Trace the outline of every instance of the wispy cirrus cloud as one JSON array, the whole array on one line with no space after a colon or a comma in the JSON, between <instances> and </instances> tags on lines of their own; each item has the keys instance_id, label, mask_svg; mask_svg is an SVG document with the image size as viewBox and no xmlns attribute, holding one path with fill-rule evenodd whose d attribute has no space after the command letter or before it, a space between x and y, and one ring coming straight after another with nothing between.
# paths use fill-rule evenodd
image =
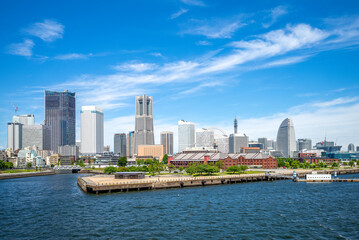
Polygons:
<instances>
[{"instance_id":1,"label":"wispy cirrus cloud","mask_svg":"<svg viewBox=\"0 0 359 240\"><path fill-rule=\"evenodd\" d=\"M196 45L208 46L213 44L212 43L208 41L200 41L196 42Z\"/></svg>"},{"instance_id":2,"label":"wispy cirrus cloud","mask_svg":"<svg viewBox=\"0 0 359 240\"><path fill-rule=\"evenodd\" d=\"M317 107L329 107L333 106L346 104L356 102L358 101L359 97L343 97L341 98L337 98L330 101L315 103L312 104L312 106Z\"/></svg>"},{"instance_id":3,"label":"wispy cirrus cloud","mask_svg":"<svg viewBox=\"0 0 359 240\"><path fill-rule=\"evenodd\" d=\"M288 12L287 7L283 6L278 6L275 8L270 10L270 16L269 14L270 21L262 24L264 28L267 28L274 24L280 17L287 14Z\"/></svg>"},{"instance_id":4,"label":"wispy cirrus cloud","mask_svg":"<svg viewBox=\"0 0 359 240\"><path fill-rule=\"evenodd\" d=\"M185 9L181 8L180 10L175 13L172 14L170 18L170 19L174 19L177 18L182 15L188 12L188 9Z\"/></svg>"},{"instance_id":5,"label":"wispy cirrus cloud","mask_svg":"<svg viewBox=\"0 0 359 240\"><path fill-rule=\"evenodd\" d=\"M32 49L35 45L33 41L29 39L25 39L22 43L16 43L10 44L7 48L7 53L9 54L23 56L30 57L34 54L33 53Z\"/></svg>"},{"instance_id":6,"label":"wispy cirrus cloud","mask_svg":"<svg viewBox=\"0 0 359 240\"><path fill-rule=\"evenodd\" d=\"M54 41L63 37L64 31L65 26L58 22L53 20L46 19L42 22L39 22L31 24L28 28L24 29L23 31L28 34L39 38L46 42L50 42Z\"/></svg>"},{"instance_id":7,"label":"wispy cirrus cloud","mask_svg":"<svg viewBox=\"0 0 359 240\"><path fill-rule=\"evenodd\" d=\"M184 34L197 35L201 35L211 39L231 38L235 31L236 31L247 24L243 23L239 20L235 20L231 19L227 20L220 19L204 20L198 20L192 19L190 24L188 25L191 27L187 27L184 31L181 32Z\"/></svg>"},{"instance_id":8,"label":"wispy cirrus cloud","mask_svg":"<svg viewBox=\"0 0 359 240\"><path fill-rule=\"evenodd\" d=\"M183 2L185 4L195 6L205 6L207 5L203 2L205 1L197 0L181 0L181 2Z\"/></svg>"},{"instance_id":9,"label":"wispy cirrus cloud","mask_svg":"<svg viewBox=\"0 0 359 240\"><path fill-rule=\"evenodd\" d=\"M227 73L229 74L234 73L238 74L239 69L247 71L255 71L259 66L269 68L301 62L322 51L334 49L322 47L331 44L327 42L337 38L341 38L345 33L339 36L334 33L331 29L319 29L307 24L298 24L296 25L288 25L281 29L270 31L266 33L255 36L251 36L249 40L233 41L224 47L225 51L220 50L209 52L200 57L189 60L181 60L162 64L157 62L155 63L148 62L144 63L130 61L119 64L113 67L117 72L111 74L99 75L84 75L79 78L66 82L67 88L73 89L77 92L81 92L83 97L89 96L87 101L94 101L93 96L98 95L102 96L95 100L101 105L106 105L107 108L114 107L124 100L144 92L150 93L170 84L180 84L182 94L190 93L202 88L216 88L220 83L225 85L228 80L222 76L218 81L218 74ZM61 89L65 87L64 84L55 86ZM95 93L94 89L101 91L101 94ZM118 92L125 92L126 94L119 95ZM344 46L339 43L338 48ZM215 82L215 85L206 84ZM347 41L351 42L351 38Z\"/></svg>"},{"instance_id":10,"label":"wispy cirrus cloud","mask_svg":"<svg viewBox=\"0 0 359 240\"><path fill-rule=\"evenodd\" d=\"M94 55L90 53L90 54L71 53L67 54L63 54L55 56L54 59L61 60L69 60L84 59L88 59L86 58L90 57Z\"/></svg>"}]
</instances>

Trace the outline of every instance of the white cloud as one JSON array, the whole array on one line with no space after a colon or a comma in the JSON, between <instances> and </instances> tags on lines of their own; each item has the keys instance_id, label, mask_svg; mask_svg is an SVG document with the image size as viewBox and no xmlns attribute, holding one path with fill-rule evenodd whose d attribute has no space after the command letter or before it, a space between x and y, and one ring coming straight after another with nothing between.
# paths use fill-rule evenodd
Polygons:
<instances>
[{"instance_id":1,"label":"white cloud","mask_svg":"<svg viewBox=\"0 0 359 240\"><path fill-rule=\"evenodd\" d=\"M315 107L329 107L339 105L350 103L356 102L359 98L359 97L355 97L349 98L343 97L341 98L333 99L333 100L325 102L313 103L312 105Z\"/></svg>"},{"instance_id":2,"label":"white cloud","mask_svg":"<svg viewBox=\"0 0 359 240\"><path fill-rule=\"evenodd\" d=\"M206 6L204 2L200 0L181 0L184 4L196 6Z\"/></svg>"},{"instance_id":3,"label":"white cloud","mask_svg":"<svg viewBox=\"0 0 359 240\"><path fill-rule=\"evenodd\" d=\"M158 52L154 52L149 54L156 57L163 57L161 58L165 57L160 53Z\"/></svg>"},{"instance_id":4,"label":"white cloud","mask_svg":"<svg viewBox=\"0 0 359 240\"><path fill-rule=\"evenodd\" d=\"M29 57L33 55L32 49L34 46L35 45L33 41L29 39L25 39L24 42L11 44L8 47L8 53L14 55L25 56Z\"/></svg>"},{"instance_id":5,"label":"white cloud","mask_svg":"<svg viewBox=\"0 0 359 240\"><path fill-rule=\"evenodd\" d=\"M143 63L124 63L126 64L117 65L113 67L115 70L122 71L128 71L143 72L152 70L156 68L156 66L155 64Z\"/></svg>"},{"instance_id":6,"label":"white cloud","mask_svg":"<svg viewBox=\"0 0 359 240\"><path fill-rule=\"evenodd\" d=\"M189 28L182 32L185 34L198 35L202 35L212 39L221 38L231 38L235 31L244 26L245 24L237 20L225 20L213 19L215 20L206 21L192 20L192 21Z\"/></svg>"},{"instance_id":7,"label":"white cloud","mask_svg":"<svg viewBox=\"0 0 359 240\"><path fill-rule=\"evenodd\" d=\"M208 41L200 41L196 42L197 45L201 45L206 46L213 44L212 43Z\"/></svg>"},{"instance_id":8,"label":"white cloud","mask_svg":"<svg viewBox=\"0 0 359 240\"><path fill-rule=\"evenodd\" d=\"M263 27L267 28L274 24L278 19L280 17L287 14L288 12L286 7L284 6L279 6L275 8L270 10L270 22L266 23L262 23Z\"/></svg>"},{"instance_id":9,"label":"white cloud","mask_svg":"<svg viewBox=\"0 0 359 240\"><path fill-rule=\"evenodd\" d=\"M56 40L62 38L64 31L64 25L53 20L52 20L47 19L42 22L35 23L31 25L31 26L24 30L27 34L38 37L44 41L49 42L55 41Z\"/></svg>"},{"instance_id":10,"label":"white cloud","mask_svg":"<svg viewBox=\"0 0 359 240\"><path fill-rule=\"evenodd\" d=\"M63 54L55 56L54 59L61 60L69 60L82 59L86 59L91 56L93 55L91 54L83 54L75 53L71 53L69 54Z\"/></svg>"},{"instance_id":11,"label":"white cloud","mask_svg":"<svg viewBox=\"0 0 359 240\"><path fill-rule=\"evenodd\" d=\"M188 13L188 9L183 9L182 7L179 11L171 15L170 19L174 19L186 13L187 11Z\"/></svg>"}]
</instances>

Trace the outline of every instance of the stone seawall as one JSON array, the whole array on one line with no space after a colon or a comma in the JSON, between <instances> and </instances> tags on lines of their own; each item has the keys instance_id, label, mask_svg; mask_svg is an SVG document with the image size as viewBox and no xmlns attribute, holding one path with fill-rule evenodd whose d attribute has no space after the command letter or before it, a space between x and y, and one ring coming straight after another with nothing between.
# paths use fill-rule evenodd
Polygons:
<instances>
[{"instance_id":1,"label":"stone seawall","mask_svg":"<svg viewBox=\"0 0 359 240\"><path fill-rule=\"evenodd\" d=\"M0 174L0 180L7 179L18 178L31 177L40 176L53 175L56 173L52 170L46 170L48 171L35 172L31 172L13 173L6 173Z\"/></svg>"}]
</instances>

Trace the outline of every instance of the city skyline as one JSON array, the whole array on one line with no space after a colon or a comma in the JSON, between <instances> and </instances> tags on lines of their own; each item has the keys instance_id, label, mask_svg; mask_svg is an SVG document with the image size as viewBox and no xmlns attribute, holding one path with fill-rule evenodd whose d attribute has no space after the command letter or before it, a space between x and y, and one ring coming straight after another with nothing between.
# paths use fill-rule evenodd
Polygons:
<instances>
[{"instance_id":1,"label":"city skyline","mask_svg":"<svg viewBox=\"0 0 359 240\"><path fill-rule=\"evenodd\" d=\"M105 145L113 145L113 133L134 131L134 96L146 94L153 97L155 107L153 111L155 143L160 143L160 131L173 131L175 152L178 145L177 121L183 119L194 122L197 128L217 127L225 130L228 135L233 132L233 118L237 115L239 132L245 132L251 141L263 136L275 140L278 127L284 118L290 118L295 122L296 138L310 138L314 143L324 140L325 136L345 148L351 143L358 146L359 118L358 78L359 72L356 66L358 59L359 24L358 3L346 0L339 6L333 1L328 1L327 6L335 6L335 12L322 11L320 3L304 2L272 3L262 2L241 4L203 1L203 5L191 5L182 1L145 3L135 1L131 3L102 3L111 5L113 10L95 17L84 16L78 8L69 9L70 15L50 10L43 12L42 4L46 7L48 3L31 3L33 14L25 15L29 3L17 4L9 2L0 11L8 19L7 24L1 23L5 33L0 42L2 49L0 56L4 97L0 99L0 125L0 148L6 148L7 131L5 126L15 114L10 102L18 107L18 115L35 114L36 124L44 123L43 89L76 92L77 117L76 122L76 139L80 139L80 107L88 105L97 105L103 109L105 116ZM148 10L157 15L156 19L147 16ZM24 13L22 18L16 18L15 12ZM115 30L108 27L109 23L119 26ZM96 6L89 3L86 8L95 10ZM75 13L80 22L72 22ZM178 15L180 8L188 11ZM90 26L91 32L84 26Z\"/></svg>"}]
</instances>

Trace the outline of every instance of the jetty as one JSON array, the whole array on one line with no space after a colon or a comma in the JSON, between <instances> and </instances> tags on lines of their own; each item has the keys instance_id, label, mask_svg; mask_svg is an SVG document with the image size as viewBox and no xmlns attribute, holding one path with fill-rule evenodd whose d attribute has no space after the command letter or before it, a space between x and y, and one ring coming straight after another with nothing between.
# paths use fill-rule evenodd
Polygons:
<instances>
[{"instance_id":1,"label":"jetty","mask_svg":"<svg viewBox=\"0 0 359 240\"><path fill-rule=\"evenodd\" d=\"M268 173L250 174L226 175L214 176L205 176L195 177L180 175L173 175L147 176L143 179L115 179L115 175L99 175L99 174L77 178L77 185L86 193L93 193L97 194L101 193L122 192L148 190L163 189L178 188L191 187L206 186L228 184L267 181L272 181L293 179L292 173L284 174ZM326 173L333 173L336 171L338 175L359 173L359 169L342 169L344 170L324 170L319 172ZM312 172L311 170L304 170L296 172L298 177L305 177L305 175ZM343 179L334 179L339 181Z\"/></svg>"}]
</instances>

